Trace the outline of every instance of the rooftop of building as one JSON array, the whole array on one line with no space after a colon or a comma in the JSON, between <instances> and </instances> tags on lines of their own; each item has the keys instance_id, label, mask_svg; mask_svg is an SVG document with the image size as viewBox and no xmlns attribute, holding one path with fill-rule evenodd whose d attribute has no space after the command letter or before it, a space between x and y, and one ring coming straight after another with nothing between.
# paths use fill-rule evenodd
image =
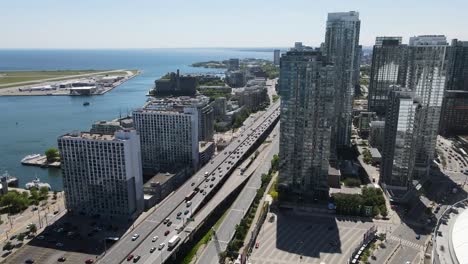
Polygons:
<instances>
[{"instance_id":1,"label":"rooftop of building","mask_svg":"<svg viewBox=\"0 0 468 264\"><path fill-rule=\"evenodd\" d=\"M152 178L145 183L144 186L148 188L153 186L157 184L163 184L175 175L175 174L167 172L165 173L159 173L155 174Z\"/></svg>"},{"instance_id":2,"label":"rooftop of building","mask_svg":"<svg viewBox=\"0 0 468 264\"><path fill-rule=\"evenodd\" d=\"M373 158L382 158L382 157L378 149L376 148L369 148L370 153Z\"/></svg>"},{"instance_id":3,"label":"rooftop of building","mask_svg":"<svg viewBox=\"0 0 468 264\"><path fill-rule=\"evenodd\" d=\"M207 150L210 146L214 145L214 143L209 141L200 141L199 144L199 152L203 152Z\"/></svg>"},{"instance_id":4,"label":"rooftop of building","mask_svg":"<svg viewBox=\"0 0 468 264\"><path fill-rule=\"evenodd\" d=\"M136 131L132 129L123 129L125 130L120 130L118 131L114 134L105 134L86 132L76 132L68 133L60 137L63 138L80 138L90 140L111 141L115 141L128 140L128 133L136 133Z\"/></svg>"},{"instance_id":5,"label":"rooftop of building","mask_svg":"<svg viewBox=\"0 0 468 264\"><path fill-rule=\"evenodd\" d=\"M142 108L136 110L139 111L154 111L171 112L175 112L182 113L186 107L200 107L205 105L209 103L209 97L202 95L198 95L194 96L174 96L166 97L150 98L147 102Z\"/></svg>"}]
</instances>

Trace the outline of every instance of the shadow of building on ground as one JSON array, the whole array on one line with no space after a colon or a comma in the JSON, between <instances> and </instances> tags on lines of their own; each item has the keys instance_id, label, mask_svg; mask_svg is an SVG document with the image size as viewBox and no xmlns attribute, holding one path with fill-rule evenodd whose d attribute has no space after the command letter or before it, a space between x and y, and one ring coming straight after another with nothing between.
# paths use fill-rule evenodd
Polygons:
<instances>
[{"instance_id":1,"label":"shadow of building on ground","mask_svg":"<svg viewBox=\"0 0 468 264\"><path fill-rule=\"evenodd\" d=\"M31 246L47 248L52 248L63 251L76 252L93 255L99 255L109 248L132 226L132 222L130 222L126 219L112 218L90 217L79 215L74 215L67 213L59 219L53 224L46 227L42 232L37 234L35 238L28 243Z\"/></svg>"}]
</instances>

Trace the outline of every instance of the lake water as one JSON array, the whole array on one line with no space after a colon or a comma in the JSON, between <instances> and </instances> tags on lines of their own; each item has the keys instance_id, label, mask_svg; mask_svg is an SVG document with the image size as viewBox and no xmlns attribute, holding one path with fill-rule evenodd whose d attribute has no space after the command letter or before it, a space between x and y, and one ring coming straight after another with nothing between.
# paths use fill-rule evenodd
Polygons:
<instances>
[{"instance_id":1,"label":"lake water","mask_svg":"<svg viewBox=\"0 0 468 264\"><path fill-rule=\"evenodd\" d=\"M76 130L89 130L93 122L99 120L110 120L118 117L120 113L124 115L134 109L142 106L146 99L145 95L151 87L155 79L170 71L180 69L182 74L189 73L212 72L217 70L189 67L191 63L210 60L222 60L232 58L251 58L272 59L273 54L272 50L212 49L131 49L127 50L0 50L0 71L13 70L56 70L89 69L140 69L143 73L104 95L88 97L46 96L0 97L0 174L7 170L10 174L19 178L21 188L25 183L39 177L42 181L50 183L54 190L62 190L61 170L57 169L46 169L21 165L20 160L26 155L36 153L43 153L48 147L57 147L57 136ZM83 108L84 101L89 101L91 105Z\"/></svg>"}]
</instances>

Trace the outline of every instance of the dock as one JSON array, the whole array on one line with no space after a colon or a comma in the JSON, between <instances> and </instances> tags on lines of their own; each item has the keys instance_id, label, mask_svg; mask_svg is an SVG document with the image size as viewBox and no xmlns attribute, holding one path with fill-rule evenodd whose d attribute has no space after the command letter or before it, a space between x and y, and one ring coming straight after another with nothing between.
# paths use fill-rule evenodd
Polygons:
<instances>
[{"instance_id":1,"label":"dock","mask_svg":"<svg viewBox=\"0 0 468 264\"><path fill-rule=\"evenodd\" d=\"M59 168L61 167L61 163L59 161L55 162L50 162L52 163L47 162L47 159L45 155L40 155L39 157L30 159L25 161L21 162L23 165L30 166L37 166L43 168L47 168L51 167L55 168Z\"/></svg>"}]
</instances>

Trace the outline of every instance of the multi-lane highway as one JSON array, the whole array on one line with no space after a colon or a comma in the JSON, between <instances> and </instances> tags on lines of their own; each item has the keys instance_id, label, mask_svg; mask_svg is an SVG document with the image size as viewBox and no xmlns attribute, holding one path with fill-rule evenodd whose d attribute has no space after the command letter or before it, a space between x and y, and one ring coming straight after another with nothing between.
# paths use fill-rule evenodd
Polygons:
<instances>
[{"instance_id":1,"label":"multi-lane highway","mask_svg":"<svg viewBox=\"0 0 468 264\"><path fill-rule=\"evenodd\" d=\"M275 124L279 116L279 101L270 107L267 111L254 122L243 129L243 133L230 144L209 163L193 176L176 191L173 195L168 198L130 233L120 239L120 241L109 250L98 263L125 263L128 256L132 255L141 257L138 262L143 263L163 263L176 249L168 250L168 242L175 234L181 238L179 243L176 247L188 237L190 233L178 228L185 226L188 217L197 217L193 215L197 210L217 189L218 185L223 183L227 176L228 177L239 161L243 159L249 152L258 140L264 136L266 131L269 131L272 125ZM186 196L194 191L197 193L190 199L191 204L186 203ZM133 234L139 234L138 238L132 239ZM158 249L163 242L165 244L163 248ZM170 223L164 223L166 218L168 218ZM152 252L150 252L153 247L156 249ZM177 228L181 232L176 232Z\"/></svg>"}]
</instances>

